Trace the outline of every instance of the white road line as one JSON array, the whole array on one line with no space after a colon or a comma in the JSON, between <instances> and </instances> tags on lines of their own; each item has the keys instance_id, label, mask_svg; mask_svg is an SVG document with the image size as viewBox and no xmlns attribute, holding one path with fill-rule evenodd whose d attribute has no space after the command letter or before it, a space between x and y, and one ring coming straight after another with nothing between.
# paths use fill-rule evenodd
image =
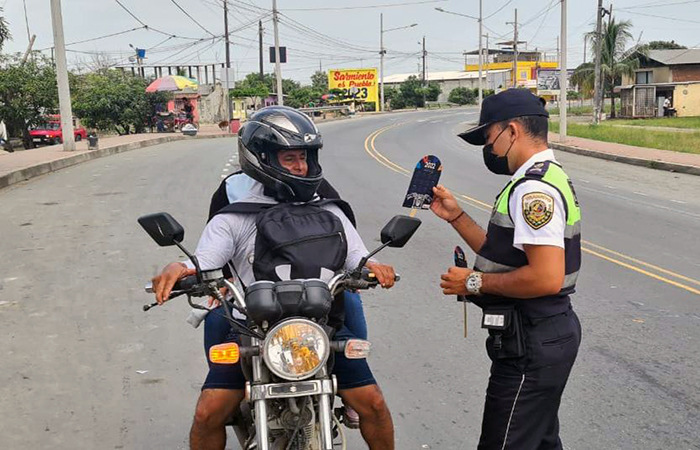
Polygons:
<instances>
[{"instance_id":1,"label":"white road line","mask_svg":"<svg viewBox=\"0 0 700 450\"><path fill-rule=\"evenodd\" d=\"M588 180L581 179L577 180L580 181L584 183L590 183L590 181Z\"/></svg>"},{"instance_id":2,"label":"white road line","mask_svg":"<svg viewBox=\"0 0 700 450\"><path fill-rule=\"evenodd\" d=\"M649 197L649 195L641 192L637 192L635 191L632 193L645 197Z\"/></svg>"},{"instance_id":3,"label":"white road line","mask_svg":"<svg viewBox=\"0 0 700 450\"><path fill-rule=\"evenodd\" d=\"M231 165L232 164L228 163L224 165L227 167L230 167Z\"/></svg>"},{"instance_id":4,"label":"white road line","mask_svg":"<svg viewBox=\"0 0 700 450\"><path fill-rule=\"evenodd\" d=\"M679 204L686 204L686 202L678 200L673 200L672 198L671 202Z\"/></svg>"},{"instance_id":5,"label":"white road line","mask_svg":"<svg viewBox=\"0 0 700 450\"><path fill-rule=\"evenodd\" d=\"M227 172L230 170L228 168L224 168L223 171L223 172Z\"/></svg>"}]
</instances>

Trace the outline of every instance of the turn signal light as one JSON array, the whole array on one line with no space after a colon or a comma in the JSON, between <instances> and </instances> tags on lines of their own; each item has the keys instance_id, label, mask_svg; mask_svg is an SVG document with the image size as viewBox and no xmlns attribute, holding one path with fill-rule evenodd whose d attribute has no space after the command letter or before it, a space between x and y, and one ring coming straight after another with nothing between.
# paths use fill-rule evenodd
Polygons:
<instances>
[{"instance_id":1,"label":"turn signal light","mask_svg":"<svg viewBox=\"0 0 700 450\"><path fill-rule=\"evenodd\" d=\"M369 341L357 339L349 339L346 344L344 353L347 359L364 359L368 357L370 353L371 345Z\"/></svg>"},{"instance_id":2,"label":"turn signal light","mask_svg":"<svg viewBox=\"0 0 700 450\"><path fill-rule=\"evenodd\" d=\"M240 353L238 344L234 343L225 343L210 347L209 352L209 359L212 363L221 364L237 364L240 358Z\"/></svg>"}]
</instances>

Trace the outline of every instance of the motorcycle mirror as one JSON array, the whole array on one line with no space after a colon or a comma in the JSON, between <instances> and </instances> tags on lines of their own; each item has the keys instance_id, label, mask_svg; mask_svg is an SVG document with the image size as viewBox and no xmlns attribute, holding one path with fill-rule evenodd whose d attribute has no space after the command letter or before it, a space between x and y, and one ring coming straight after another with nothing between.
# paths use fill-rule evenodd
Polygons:
<instances>
[{"instance_id":1,"label":"motorcycle mirror","mask_svg":"<svg viewBox=\"0 0 700 450\"><path fill-rule=\"evenodd\" d=\"M176 245L183 241L184 237L184 229L170 214L163 212L143 216L138 218L138 222L154 241L160 246L171 246Z\"/></svg>"},{"instance_id":2,"label":"motorcycle mirror","mask_svg":"<svg viewBox=\"0 0 700 450\"><path fill-rule=\"evenodd\" d=\"M402 248L412 237L422 223L420 219L403 215L398 215L393 217L381 231L381 242L393 248Z\"/></svg>"}]
</instances>

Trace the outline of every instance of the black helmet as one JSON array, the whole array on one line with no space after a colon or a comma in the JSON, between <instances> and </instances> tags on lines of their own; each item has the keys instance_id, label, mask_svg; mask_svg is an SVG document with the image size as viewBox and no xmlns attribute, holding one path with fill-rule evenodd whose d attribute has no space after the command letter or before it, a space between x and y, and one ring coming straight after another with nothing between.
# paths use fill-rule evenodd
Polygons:
<instances>
[{"instance_id":1,"label":"black helmet","mask_svg":"<svg viewBox=\"0 0 700 450\"><path fill-rule=\"evenodd\" d=\"M274 198L281 202L295 201L302 202L311 201L324 177L318 159L318 151L322 146L322 137L312 120L304 114L292 108L281 106L269 106L261 109L253 114L239 131L239 163L243 172L264 185ZM306 150L306 159L308 170L307 176L303 177L293 175L279 164L277 154L284 150Z\"/></svg>"}]
</instances>

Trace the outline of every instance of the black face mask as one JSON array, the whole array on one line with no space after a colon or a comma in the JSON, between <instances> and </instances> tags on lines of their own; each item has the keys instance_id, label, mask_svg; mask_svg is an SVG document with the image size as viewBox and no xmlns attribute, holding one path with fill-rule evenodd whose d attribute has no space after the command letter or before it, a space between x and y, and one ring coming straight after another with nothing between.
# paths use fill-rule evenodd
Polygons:
<instances>
[{"instance_id":1,"label":"black face mask","mask_svg":"<svg viewBox=\"0 0 700 450\"><path fill-rule=\"evenodd\" d=\"M504 156L497 156L493 151L494 144L507 128L504 128L497 136L492 143L488 144L483 147L483 157L486 167L492 172L499 175L513 175L509 168L507 156L514 143L513 141Z\"/></svg>"}]
</instances>

